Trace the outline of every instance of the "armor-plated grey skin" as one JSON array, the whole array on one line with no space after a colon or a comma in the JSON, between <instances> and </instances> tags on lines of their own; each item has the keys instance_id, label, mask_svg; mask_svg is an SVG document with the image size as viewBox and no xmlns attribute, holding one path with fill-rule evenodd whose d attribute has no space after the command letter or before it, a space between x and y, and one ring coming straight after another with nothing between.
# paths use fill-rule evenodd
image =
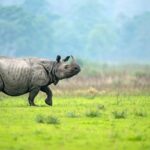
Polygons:
<instances>
[{"instance_id":1,"label":"armor-plated grey skin","mask_svg":"<svg viewBox=\"0 0 150 150\"><path fill-rule=\"evenodd\" d=\"M1 91L8 95L13 96L18 96L29 92L29 97L28 99L30 106L35 106L34 101L34 99L39 92L40 91L47 93L47 97L45 101L46 103L47 104L52 106L52 92L48 86L52 83L56 85L59 81L60 80L67 78L69 78L79 73L80 71L80 67L76 62L72 56L71 55L72 61L69 63L70 56L68 56L64 59L61 62L61 58L58 54L56 61L50 61L46 59L32 58L28 58L22 59L24 58L18 58L0 57L0 91Z\"/></svg>"}]
</instances>

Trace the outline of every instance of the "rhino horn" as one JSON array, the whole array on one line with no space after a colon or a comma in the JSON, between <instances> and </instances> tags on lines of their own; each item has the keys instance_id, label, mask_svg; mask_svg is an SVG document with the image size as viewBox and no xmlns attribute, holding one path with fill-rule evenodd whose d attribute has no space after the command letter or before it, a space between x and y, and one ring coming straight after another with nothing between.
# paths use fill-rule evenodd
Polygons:
<instances>
[{"instance_id":1,"label":"rhino horn","mask_svg":"<svg viewBox=\"0 0 150 150\"><path fill-rule=\"evenodd\" d=\"M71 55L72 61L73 64L75 62L75 58Z\"/></svg>"}]
</instances>

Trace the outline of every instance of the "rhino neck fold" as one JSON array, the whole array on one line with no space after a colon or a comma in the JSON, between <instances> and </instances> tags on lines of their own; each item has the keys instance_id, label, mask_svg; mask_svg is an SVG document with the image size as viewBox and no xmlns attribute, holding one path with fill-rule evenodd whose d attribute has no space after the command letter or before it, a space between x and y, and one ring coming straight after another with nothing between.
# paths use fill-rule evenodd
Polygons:
<instances>
[{"instance_id":1,"label":"rhino neck fold","mask_svg":"<svg viewBox=\"0 0 150 150\"><path fill-rule=\"evenodd\" d=\"M53 82L55 86L57 84L59 80L55 74L55 62L47 62L49 63L45 62L47 63L41 63L41 64L45 70L49 78L49 83L47 84L52 84Z\"/></svg>"},{"instance_id":2,"label":"rhino neck fold","mask_svg":"<svg viewBox=\"0 0 150 150\"><path fill-rule=\"evenodd\" d=\"M51 69L51 71L49 71L49 76L51 80L50 82L55 84L53 85L56 85L59 81L59 80L55 73L56 72L55 67L55 63L54 61Z\"/></svg>"}]
</instances>

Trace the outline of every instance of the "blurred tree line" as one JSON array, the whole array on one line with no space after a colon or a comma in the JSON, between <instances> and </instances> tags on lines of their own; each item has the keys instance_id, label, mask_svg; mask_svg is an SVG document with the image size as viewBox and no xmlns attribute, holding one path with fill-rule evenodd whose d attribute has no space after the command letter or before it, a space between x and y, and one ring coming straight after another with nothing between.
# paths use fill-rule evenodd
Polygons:
<instances>
[{"instance_id":1,"label":"blurred tree line","mask_svg":"<svg viewBox=\"0 0 150 150\"><path fill-rule=\"evenodd\" d=\"M40 11L38 16L38 13L37 15L38 8L41 8L40 3L38 7L32 9L30 11L26 11L25 7L30 9L29 0L28 0L21 6L9 6L5 7L1 6L0 9L0 50L4 52L1 53L12 55L36 55L36 54L39 50L44 52L45 54L52 46L52 40L53 30L51 26L50 22L54 22L52 21L55 20L56 16L50 14L48 15L40 14Z\"/></svg>"},{"instance_id":2,"label":"blurred tree line","mask_svg":"<svg viewBox=\"0 0 150 150\"><path fill-rule=\"evenodd\" d=\"M99 60L101 62L149 62L150 58L150 32L149 28L150 24L150 12L145 12L136 16L130 17L130 18L124 15L114 18L110 14L112 13L110 7L106 7L104 0L93 1L89 0L78 1L80 0L70 2L70 4L66 3L65 8L60 5L62 1L36 0L25 0L20 4L18 6L17 2L10 5L4 5L0 1L0 55L30 56L37 56L54 58L58 54L66 55L71 54L81 59L87 60L88 59L95 61ZM60 11L56 10L60 9Z\"/></svg>"}]
</instances>

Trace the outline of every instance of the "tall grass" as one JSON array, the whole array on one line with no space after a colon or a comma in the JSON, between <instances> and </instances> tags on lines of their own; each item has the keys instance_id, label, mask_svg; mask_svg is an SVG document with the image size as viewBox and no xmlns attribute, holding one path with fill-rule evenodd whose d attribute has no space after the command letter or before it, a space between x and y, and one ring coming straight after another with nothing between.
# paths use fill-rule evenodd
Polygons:
<instances>
[{"instance_id":1,"label":"tall grass","mask_svg":"<svg viewBox=\"0 0 150 150\"><path fill-rule=\"evenodd\" d=\"M100 66L99 68L95 68L96 72L92 74L88 72L92 71L91 67L94 69L94 65L93 67L83 66L81 73L78 75L70 79L64 80L61 81L58 85L59 86L51 86L54 92L54 94L59 96L66 95L73 95L86 96L90 99L94 99L95 96L99 95L114 94L119 96L121 94L137 94L144 93L148 95L150 92L150 65L139 65L109 66L106 65L105 67ZM86 68L88 67L89 69Z\"/></svg>"}]
</instances>

